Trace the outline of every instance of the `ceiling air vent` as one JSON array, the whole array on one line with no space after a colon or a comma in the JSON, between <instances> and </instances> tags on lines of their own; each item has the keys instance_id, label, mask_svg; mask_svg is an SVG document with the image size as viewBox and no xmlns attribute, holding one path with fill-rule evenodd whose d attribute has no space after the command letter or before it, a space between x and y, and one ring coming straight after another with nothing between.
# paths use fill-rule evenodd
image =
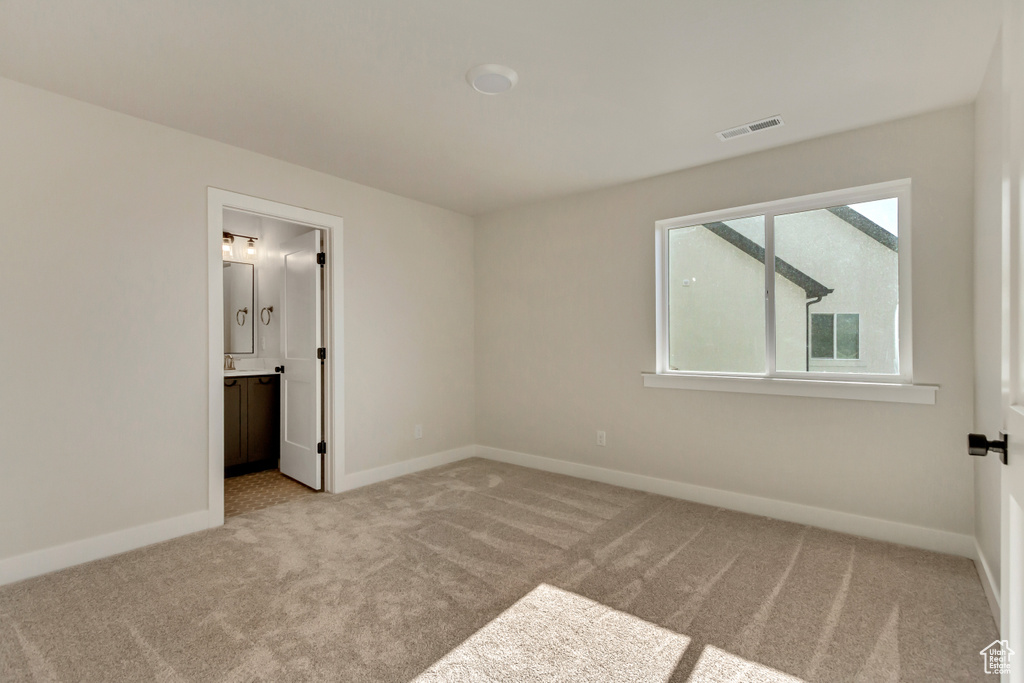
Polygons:
<instances>
[{"instance_id":1,"label":"ceiling air vent","mask_svg":"<svg viewBox=\"0 0 1024 683\"><path fill-rule=\"evenodd\" d=\"M747 135L770 128L784 125L784 122L780 116L774 116L737 127L715 133L720 140L725 141L734 138Z\"/></svg>"}]
</instances>

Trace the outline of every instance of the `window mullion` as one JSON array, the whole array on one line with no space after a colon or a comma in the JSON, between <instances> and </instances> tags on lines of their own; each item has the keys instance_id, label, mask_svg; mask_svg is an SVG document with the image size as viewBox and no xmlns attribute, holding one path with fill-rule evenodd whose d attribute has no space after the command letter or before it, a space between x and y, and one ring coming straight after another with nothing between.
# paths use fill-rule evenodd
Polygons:
<instances>
[{"instance_id":1,"label":"window mullion","mask_svg":"<svg viewBox=\"0 0 1024 683\"><path fill-rule=\"evenodd\" d=\"M765 307L766 323L765 327L766 335L766 375L770 377L776 375L776 346L775 291L775 257L774 234L774 214L768 213L764 214L765 241Z\"/></svg>"},{"instance_id":2,"label":"window mullion","mask_svg":"<svg viewBox=\"0 0 1024 683\"><path fill-rule=\"evenodd\" d=\"M838 358L838 314L833 314L833 352L832 356L834 360Z\"/></svg>"}]
</instances>

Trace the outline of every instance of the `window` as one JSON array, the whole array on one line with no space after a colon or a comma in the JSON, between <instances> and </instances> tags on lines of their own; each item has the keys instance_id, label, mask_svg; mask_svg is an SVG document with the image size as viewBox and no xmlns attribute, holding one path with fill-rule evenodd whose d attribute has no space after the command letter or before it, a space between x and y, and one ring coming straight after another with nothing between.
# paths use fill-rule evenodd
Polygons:
<instances>
[{"instance_id":1,"label":"window","mask_svg":"<svg viewBox=\"0 0 1024 683\"><path fill-rule=\"evenodd\" d=\"M821 380L911 384L910 273L910 180L904 180L679 218L657 221L658 323L658 376L682 376ZM669 386L664 381L649 386Z\"/></svg>"},{"instance_id":2,"label":"window","mask_svg":"<svg viewBox=\"0 0 1024 683\"><path fill-rule=\"evenodd\" d=\"M860 341L859 314L841 313L812 313L811 318L811 360L833 359L848 360L859 360Z\"/></svg>"}]
</instances>

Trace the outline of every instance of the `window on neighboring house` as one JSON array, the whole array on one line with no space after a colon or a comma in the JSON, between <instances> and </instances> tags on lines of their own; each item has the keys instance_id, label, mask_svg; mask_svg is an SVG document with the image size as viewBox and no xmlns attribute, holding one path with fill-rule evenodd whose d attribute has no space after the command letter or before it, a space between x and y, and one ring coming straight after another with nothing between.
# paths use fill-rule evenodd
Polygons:
<instances>
[{"instance_id":1,"label":"window on neighboring house","mask_svg":"<svg viewBox=\"0 0 1024 683\"><path fill-rule=\"evenodd\" d=\"M843 313L813 313L811 317L811 359L822 359L859 360L860 340L859 314Z\"/></svg>"},{"instance_id":2,"label":"window on neighboring house","mask_svg":"<svg viewBox=\"0 0 1024 683\"><path fill-rule=\"evenodd\" d=\"M658 221L658 373L809 378L825 377L888 382L910 382L909 180L883 184L662 221Z\"/></svg>"}]
</instances>

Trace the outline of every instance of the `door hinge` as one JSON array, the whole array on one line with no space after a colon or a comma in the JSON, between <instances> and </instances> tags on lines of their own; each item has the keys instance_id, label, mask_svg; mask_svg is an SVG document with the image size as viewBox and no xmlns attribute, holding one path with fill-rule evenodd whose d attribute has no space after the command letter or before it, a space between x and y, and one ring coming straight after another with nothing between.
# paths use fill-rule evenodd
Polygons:
<instances>
[{"instance_id":1,"label":"door hinge","mask_svg":"<svg viewBox=\"0 0 1024 683\"><path fill-rule=\"evenodd\" d=\"M327 450L327 445L325 441L321 440L317 446L317 454L326 454Z\"/></svg>"},{"instance_id":2,"label":"door hinge","mask_svg":"<svg viewBox=\"0 0 1024 683\"><path fill-rule=\"evenodd\" d=\"M317 358L321 360L326 360L327 356L327 352L326 348L320 347L317 351Z\"/></svg>"},{"instance_id":3,"label":"door hinge","mask_svg":"<svg viewBox=\"0 0 1024 683\"><path fill-rule=\"evenodd\" d=\"M326 263L326 256L325 252L319 252L317 255L317 262L320 266L324 266Z\"/></svg>"}]
</instances>

